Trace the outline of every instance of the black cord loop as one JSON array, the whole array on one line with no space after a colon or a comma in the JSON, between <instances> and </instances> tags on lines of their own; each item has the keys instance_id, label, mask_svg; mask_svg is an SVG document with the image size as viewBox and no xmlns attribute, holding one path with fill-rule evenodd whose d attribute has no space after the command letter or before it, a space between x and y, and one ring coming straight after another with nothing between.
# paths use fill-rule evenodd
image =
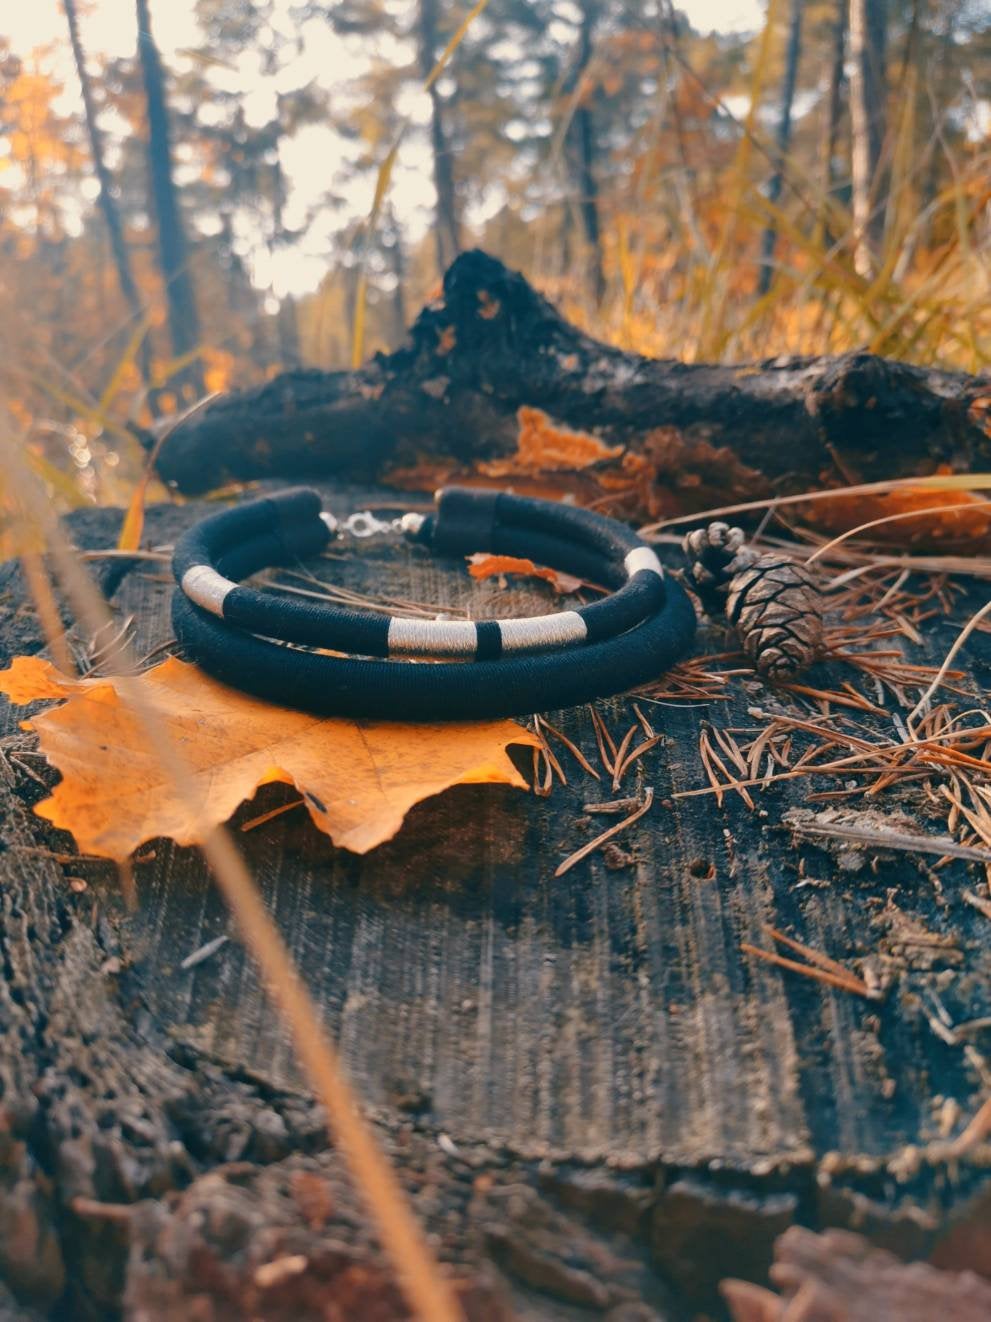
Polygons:
<instances>
[{"instance_id":1,"label":"black cord loop","mask_svg":"<svg viewBox=\"0 0 991 1322\"><path fill-rule=\"evenodd\" d=\"M304 489L285 492L213 515L185 533L176 545L173 568L180 587L173 599L173 621L177 636L191 657L217 678L262 698L327 714L415 721L486 718L562 707L621 692L656 677L686 651L695 630L695 613L683 589L663 571L652 550L621 523L574 507L497 492L452 488L439 493L437 514L409 522L409 535L440 553L463 554L480 550L528 558L612 589L611 595L576 610L522 620L420 621L288 599L236 583L266 565L292 563L322 550L334 534L335 521L321 512L318 493ZM303 644L370 657L460 657L456 664L348 659L306 651L285 644Z\"/></svg>"}]
</instances>

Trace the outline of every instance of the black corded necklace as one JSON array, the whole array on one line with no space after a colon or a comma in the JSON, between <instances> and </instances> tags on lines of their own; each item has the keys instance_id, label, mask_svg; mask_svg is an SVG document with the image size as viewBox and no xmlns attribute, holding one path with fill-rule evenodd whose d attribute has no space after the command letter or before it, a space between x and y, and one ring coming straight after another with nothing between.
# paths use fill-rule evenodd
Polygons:
<instances>
[{"instance_id":1,"label":"black corded necklace","mask_svg":"<svg viewBox=\"0 0 991 1322\"><path fill-rule=\"evenodd\" d=\"M188 655L217 679L268 700L324 714L407 721L484 719L560 708L619 693L657 677L685 653L695 633L695 612L684 589L663 570L653 550L622 523L574 506L494 491L452 487L437 493L435 514L408 515L384 525L362 513L341 524L322 509L319 494L306 488L286 491L213 515L184 533L176 545L172 566L179 588L173 598L173 625ZM368 530L394 530L440 554L459 556L481 551L526 558L612 589L609 596L576 609L538 617L478 621L416 620L290 599L237 583L266 566L290 564L320 552L341 530L362 531L361 519ZM309 647L352 654L344 657L304 649Z\"/></svg>"}]
</instances>

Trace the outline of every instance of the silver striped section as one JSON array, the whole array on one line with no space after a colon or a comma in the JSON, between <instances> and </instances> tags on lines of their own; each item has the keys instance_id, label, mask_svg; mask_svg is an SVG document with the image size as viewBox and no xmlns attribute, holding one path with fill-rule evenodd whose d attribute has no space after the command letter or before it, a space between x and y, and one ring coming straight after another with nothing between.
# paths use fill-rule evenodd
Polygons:
<instances>
[{"instance_id":1,"label":"silver striped section","mask_svg":"<svg viewBox=\"0 0 991 1322\"><path fill-rule=\"evenodd\" d=\"M227 596L237 585L207 565L197 565L188 569L184 574L181 581L181 589L189 599L204 609L220 617L223 617L223 605Z\"/></svg>"},{"instance_id":2,"label":"silver striped section","mask_svg":"<svg viewBox=\"0 0 991 1322\"><path fill-rule=\"evenodd\" d=\"M503 652L522 652L535 651L544 648L581 642L587 638L587 628L582 616L572 610L549 615L499 621Z\"/></svg>"},{"instance_id":3,"label":"silver striped section","mask_svg":"<svg viewBox=\"0 0 991 1322\"><path fill-rule=\"evenodd\" d=\"M655 552L647 546L642 546L634 549L627 554L624 560L624 564L628 577L632 577L635 573L646 570L663 577L664 570Z\"/></svg>"},{"instance_id":4,"label":"silver striped section","mask_svg":"<svg viewBox=\"0 0 991 1322\"><path fill-rule=\"evenodd\" d=\"M474 623L463 621L445 621L404 619L393 617L390 621L388 636L389 655L439 656L473 658L477 650L477 630Z\"/></svg>"}]
</instances>

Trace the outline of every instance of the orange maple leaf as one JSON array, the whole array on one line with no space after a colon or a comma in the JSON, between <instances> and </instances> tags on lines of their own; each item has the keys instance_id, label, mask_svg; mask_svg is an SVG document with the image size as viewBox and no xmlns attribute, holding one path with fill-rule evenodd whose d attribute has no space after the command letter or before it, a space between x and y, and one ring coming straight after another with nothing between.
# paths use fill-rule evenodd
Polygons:
<instances>
[{"instance_id":1,"label":"orange maple leaf","mask_svg":"<svg viewBox=\"0 0 991 1322\"><path fill-rule=\"evenodd\" d=\"M551 585L557 592L566 595L576 593L583 585L583 580L576 576L535 564L531 559L485 553L477 553L467 557L470 576L476 580L483 580L499 575L509 574L542 579Z\"/></svg>"},{"instance_id":2,"label":"orange maple leaf","mask_svg":"<svg viewBox=\"0 0 991 1322\"><path fill-rule=\"evenodd\" d=\"M189 807L189 795L180 794L148 745L139 719L119 694L113 678L71 680L41 658L19 657L0 676L0 690L18 705L41 698L66 697L65 703L24 723L38 733L40 749L63 778L50 797L35 807L38 815L73 834L80 851L122 860L151 838L169 837L184 845L200 843L202 830L223 822L264 783L287 782L298 788L314 823L338 845L360 854L395 836L411 806L456 784L495 783L528 788L505 750L511 744L539 745L535 734L510 720L438 725L419 725L327 718L269 704L217 683L194 666L172 658L139 677L188 769L202 810L198 817Z\"/></svg>"}]
</instances>

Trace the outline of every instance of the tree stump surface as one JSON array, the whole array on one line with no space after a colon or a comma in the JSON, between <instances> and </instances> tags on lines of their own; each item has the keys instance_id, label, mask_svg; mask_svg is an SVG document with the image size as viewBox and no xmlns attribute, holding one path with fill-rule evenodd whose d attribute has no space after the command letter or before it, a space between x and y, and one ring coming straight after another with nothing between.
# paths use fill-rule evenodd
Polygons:
<instances>
[{"instance_id":1,"label":"tree stump surface","mask_svg":"<svg viewBox=\"0 0 991 1322\"><path fill-rule=\"evenodd\" d=\"M701 722L743 727L776 698L754 678L731 684L723 704L643 707L665 738L623 785L622 796L653 786L656 806L615 843L555 880L555 865L613 820L589 816L583 805L618 797L558 749L570 780L545 798L498 786L461 786L414 808L397 838L361 858L336 849L297 811L236 837L442 1259L452 1264L469 1318L688 1318L696 1308L717 1309L720 1278L765 1279L775 1237L790 1225L851 1227L904 1255L919 1256L987 1221L987 1146L954 1160L947 1146L986 1096L980 1038L934 1032L933 992L954 1023L991 1015L991 927L963 895L984 881L978 864L846 845L789 830L783 814L806 804L809 784L796 779L758 795L753 813L736 798L670 798L706 783L697 747ZM403 1307L294 1061L291 1047L197 852L161 840L135 869L140 909L125 915L112 866L59 860L73 845L28 811L56 774L18 752L31 744L4 706L0 874L0 1117L0 1273L0 1317L225 1316L324 1318L328 1290L357 1317L400 1318ZM502 590L415 549L371 540L319 572L348 586L496 614L549 609L539 584ZM852 968L870 958L891 977L886 996L874 1003L752 959L740 944L764 945L768 923ZM112 598L145 655L170 637L166 567L142 563L126 574ZM43 646L15 565L0 568L4 660ZM80 547L112 547L121 513L92 510L69 520ZM146 541L167 545L204 507L151 509ZM380 489L326 488L336 513L404 498ZM549 716L594 762L595 742L587 709ZM952 623L935 621L911 659L938 665L956 633ZM984 634L965 649L969 678L986 684L991 649ZM597 704L610 729L621 735L632 721L629 698ZM271 786L240 811L235 824L292 796ZM188 971L181 961L220 935L231 939ZM719 630L700 633L699 652L724 650Z\"/></svg>"}]
</instances>

